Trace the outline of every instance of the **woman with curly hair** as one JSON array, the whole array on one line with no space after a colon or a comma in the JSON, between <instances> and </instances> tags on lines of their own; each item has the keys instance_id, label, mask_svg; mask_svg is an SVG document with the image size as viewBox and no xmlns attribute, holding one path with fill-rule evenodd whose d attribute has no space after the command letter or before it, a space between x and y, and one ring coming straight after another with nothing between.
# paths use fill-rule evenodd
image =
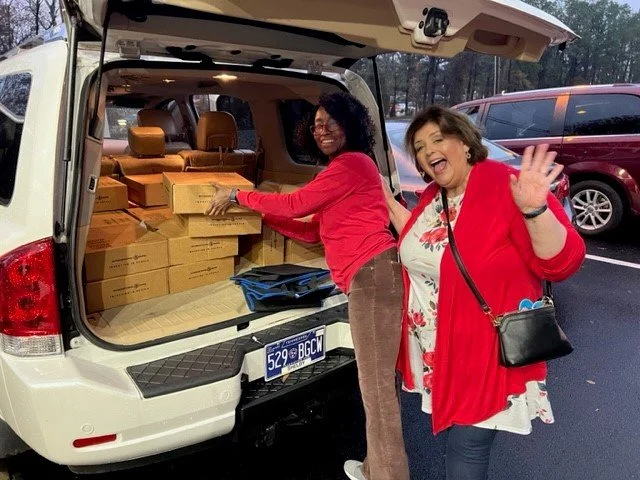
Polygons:
<instances>
[{"instance_id":1,"label":"woman with curly hair","mask_svg":"<svg viewBox=\"0 0 640 480\"><path fill-rule=\"evenodd\" d=\"M311 155L328 164L316 178L294 193L281 194L218 188L206 213L210 215L223 215L232 203L261 212L267 224L284 235L304 242L324 244L327 265L336 284L349 297L349 318L358 370L358 376L366 417L367 457L363 463L352 460L345 462L345 472L350 479L387 480L409 480L409 473L402 432L399 403L395 383L395 369L401 334L402 282L395 239L389 229L390 220L378 169L371 156L374 143L374 126L367 109L354 97L344 92L321 95L313 118L300 133L299 144ZM313 214L311 222L295 220Z\"/></svg>"}]
</instances>

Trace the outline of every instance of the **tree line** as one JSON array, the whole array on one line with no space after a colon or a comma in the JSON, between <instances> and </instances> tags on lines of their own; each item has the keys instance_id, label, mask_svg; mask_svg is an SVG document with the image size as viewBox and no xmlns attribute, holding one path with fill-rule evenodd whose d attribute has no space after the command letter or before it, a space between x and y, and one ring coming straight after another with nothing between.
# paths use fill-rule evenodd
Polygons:
<instances>
[{"instance_id":1,"label":"tree line","mask_svg":"<svg viewBox=\"0 0 640 480\"><path fill-rule=\"evenodd\" d=\"M51 28L60 23L60 9L59 0L0 0L0 54L6 52L25 40L41 33Z\"/></svg>"}]
</instances>

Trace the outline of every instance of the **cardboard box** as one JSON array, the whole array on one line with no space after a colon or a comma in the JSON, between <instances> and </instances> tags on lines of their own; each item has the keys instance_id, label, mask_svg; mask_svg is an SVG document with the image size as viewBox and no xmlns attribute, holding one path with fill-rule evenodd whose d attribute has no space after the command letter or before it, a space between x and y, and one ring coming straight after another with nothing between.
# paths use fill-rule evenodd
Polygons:
<instances>
[{"instance_id":1,"label":"cardboard box","mask_svg":"<svg viewBox=\"0 0 640 480\"><path fill-rule=\"evenodd\" d=\"M96 228L109 227L123 225L128 225L134 223L138 223L138 220L130 215L125 210L117 210L115 211L111 211L94 213L91 218L90 223L90 228Z\"/></svg>"},{"instance_id":2,"label":"cardboard box","mask_svg":"<svg viewBox=\"0 0 640 480\"><path fill-rule=\"evenodd\" d=\"M260 213L250 212L252 213L232 214L228 214L224 216L217 216L211 217L203 215L175 215L186 229L189 237L208 237L231 236L255 234L261 233L262 217Z\"/></svg>"},{"instance_id":3,"label":"cardboard box","mask_svg":"<svg viewBox=\"0 0 640 480\"><path fill-rule=\"evenodd\" d=\"M163 184L169 200L169 204L174 214L204 214L215 192L215 188L211 183L216 183L229 188L237 188L241 190L253 190L253 183L236 173L228 172L163 172Z\"/></svg>"},{"instance_id":4,"label":"cardboard box","mask_svg":"<svg viewBox=\"0 0 640 480\"><path fill-rule=\"evenodd\" d=\"M173 219L174 215L169 207L152 207L148 208L135 207L127 209L127 213L140 221L145 223L151 230L155 230L164 222Z\"/></svg>"},{"instance_id":5,"label":"cardboard box","mask_svg":"<svg viewBox=\"0 0 640 480\"><path fill-rule=\"evenodd\" d=\"M291 263L295 264L315 259L324 257L324 248L323 244L308 244L303 242L299 242L289 238L287 238L285 242L285 254L284 263Z\"/></svg>"},{"instance_id":6,"label":"cardboard box","mask_svg":"<svg viewBox=\"0 0 640 480\"><path fill-rule=\"evenodd\" d=\"M241 252L244 257L251 262L261 266L272 265L276 265L284 263L285 241L285 237L267 226L262 226L262 235L256 236L245 236L240 240L242 244Z\"/></svg>"},{"instance_id":7,"label":"cardboard box","mask_svg":"<svg viewBox=\"0 0 640 480\"><path fill-rule=\"evenodd\" d=\"M149 231L137 224L133 223L129 225L122 225L114 227L90 228L88 233L85 257L85 266L86 280L89 282L163 268L168 266L168 254L166 238L157 233Z\"/></svg>"},{"instance_id":8,"label":"cardboard box","mask_svg":"<svg viewBox=\"0 0 640 480\"><path fill-rule=\"evenodd\" d=\"M225 258L173 266L168 268L169 284L169 289L170 293L176 293L229 279L234 273L234 257Z\"/></svg>"},{"instance_id":9,"label":"cardboard box","mask_svg":"<svg viewBox=\"0 0 640 480\"><path fill-rule=\"evenodd\" d=\"M127 189L126 185L115 179L108 176L102 176L98 178L98 184L96 190L94 208L94 212L99 212L126 209L128 206Z\"/></svg>"},{"instance_id":10,"label":"cardboard box","mask_svg":"<svg viewBox=\"0 0 640 480\"><path fill-rule=\"evenodd\" d=\"M126 176L121 178L122 183L126 184L128 189L128 199L138 205L147 207L156 206L168 205L168 198L162 182L162 174L148 174L146 175L134 175Z\"/></svg>"},{"instance_id":11,"label":"cardboard box","mask_svg":"<svg viewBox=\"0 0 640 480\"><path fill-rule=\"evenodd\" d=\"M177 265L191 263L228 257L232 257L238 254L238 236L214 237L192 238L187 235L186 228L176 220L169 220L160 224L157 231L162 235L167 238L168 243L169 265Z\"/></svg>"},{"instance_id":12,"label":"cardboard box","mask_svg":"<svg viewBox=\"0 0 640 480\"><path fill-rule=\"evenodd\" d=\"M85 298L87 313L92 313L168 294L168 273L166 268L161 269L87 283L85 287Z\"/></svg>"}]
</instances>

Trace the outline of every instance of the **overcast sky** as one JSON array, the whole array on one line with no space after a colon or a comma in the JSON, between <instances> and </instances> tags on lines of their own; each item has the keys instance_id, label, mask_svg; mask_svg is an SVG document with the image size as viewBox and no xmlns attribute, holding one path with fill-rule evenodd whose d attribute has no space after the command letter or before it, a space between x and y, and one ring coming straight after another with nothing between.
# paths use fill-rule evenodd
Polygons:
<instances>
[{"instance_id":1,"label":"overcast sky","mask_svg":"<svg viewBox=\"0 0 640 480\"><path fill-rule=\"evenodd\" d=\"M626 3L630 6L633 11L637 11L640 10L640 0L618 0L618 2L622 4Z\"/></svg>"}]
</instances>

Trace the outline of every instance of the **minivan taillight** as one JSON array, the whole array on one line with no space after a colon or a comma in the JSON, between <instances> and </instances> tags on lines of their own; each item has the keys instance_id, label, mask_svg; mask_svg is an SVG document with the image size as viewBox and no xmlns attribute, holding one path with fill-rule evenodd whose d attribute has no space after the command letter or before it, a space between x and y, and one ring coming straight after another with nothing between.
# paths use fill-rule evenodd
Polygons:
<instances>
[{"instance_id":1,"label":"minivan taillight","mask_svg":"<svg viewBox=\"0 0 640 480\"><path fill-rule=\"evenodd\" d=\"M53 239L49 238L25 245L12 251L0 258L0 329L2 333L2 351L19 356L37 356L61 353L62 349L60 321L55 276Z\"/></svg>"}]
</instances>

